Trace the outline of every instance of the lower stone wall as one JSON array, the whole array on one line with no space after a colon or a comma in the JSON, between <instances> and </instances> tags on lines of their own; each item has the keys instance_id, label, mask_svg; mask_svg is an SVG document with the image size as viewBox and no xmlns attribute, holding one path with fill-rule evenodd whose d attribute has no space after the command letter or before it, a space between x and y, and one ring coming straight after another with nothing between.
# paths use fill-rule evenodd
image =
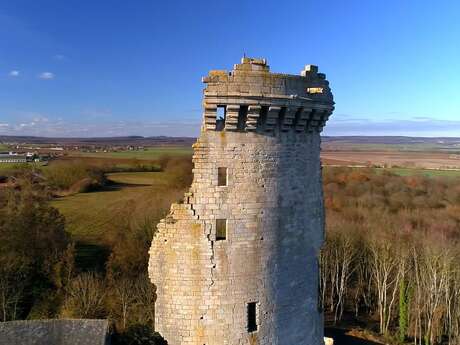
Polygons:
<instances>
[{"instance_id":1,"label":"lower stone wall","mask_svg":"<svg viewBox=\"0 0 460 345\"><path fill-rule=\"evenodd\" d=\"M65 319L58 319L54 320L32 320L22 321L0 322L0 345L108 345L108 331L109 329L107 320L66 319Z\"/></svg>"},{"instance_id":2,"label":"lower stone wall","mask_svg":"<svg viewBox=\"0 0 460 345\"><path fill-rule=\"evenodd\" d=\"M159 224L150 249L149 276L156 288L155 327L171 345L320 345L323 341L322 314L318 307L318 254L323 241L324 215L322 198L321 169L319 158L320 138L318 133L283 133L279 135L263 135L259 133L219 132L206 131L202 134L194 146L194 180L182 203L172 205L170 214ZM225 237L218 236L217 219L225 224ZM227 169L226 183L219 183L219 168ZM250 320L257 325L256 330L249 326ZM249 315L249 305L256 310Z\"/></svg>"}]
</instances>

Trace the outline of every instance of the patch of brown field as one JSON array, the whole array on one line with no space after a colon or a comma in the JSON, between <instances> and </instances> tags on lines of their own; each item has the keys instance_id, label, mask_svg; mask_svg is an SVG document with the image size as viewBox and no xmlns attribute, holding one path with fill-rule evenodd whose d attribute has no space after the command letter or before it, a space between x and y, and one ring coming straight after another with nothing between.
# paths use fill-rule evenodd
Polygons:
<instances>
[{"instance_id":1,"label":"patch of brown field","mask_svg":"<svg viewBox=\"0 0 460 345\"><path fill-rule=\"evenodd\" d=\"M456 154L441 152L412 152L390 151L326 151L326 150L321 153L323 164L330 165L375 165L391 167L392 166L423 168L460 168L460 155Z\"/></svg>"},{"instance_id":2,"label":"patch of brown field","mask_svg":"<svg viewBox=\"0 0 460 345\"><path fill-rule=\"evenodd\" d=\"M321 159L321 161L323 165L335 165L340 166L357 165L361 165L361 163L357 162L352 162L343 160L335 159L327 157L322 156Z\"/></svg>"}]
</instances>

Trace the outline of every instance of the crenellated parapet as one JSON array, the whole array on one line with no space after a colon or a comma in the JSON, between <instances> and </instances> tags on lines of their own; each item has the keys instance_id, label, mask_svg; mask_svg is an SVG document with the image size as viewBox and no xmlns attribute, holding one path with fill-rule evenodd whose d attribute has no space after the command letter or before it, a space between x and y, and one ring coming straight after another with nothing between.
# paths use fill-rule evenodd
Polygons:
<instances>
[{"instance_id":1,"label":"crenellated parapet","mask_svg":"<svg viewBox=\"0 0 460 345\"><path fill-rule=\"evenodd\" d=\"M204 93L203 109L204 109L202 130L207 131L247 131L270 132L286 132L290 131L303 132L321 132L334 108L333 97L324 73L318 73L317 66L307 65L298 76L285 74L271 73L265 59L243 58L241 64L236 64L231 72L223 71L211 71L208 76L203 78L203 82L207 84Z\"/></svg>"}]
</instances>

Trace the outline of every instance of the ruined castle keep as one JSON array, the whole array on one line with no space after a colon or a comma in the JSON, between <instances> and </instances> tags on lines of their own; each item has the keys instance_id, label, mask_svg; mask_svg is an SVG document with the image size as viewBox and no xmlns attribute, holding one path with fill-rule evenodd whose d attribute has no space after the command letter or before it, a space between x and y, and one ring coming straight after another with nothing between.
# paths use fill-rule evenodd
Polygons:
<instances>
[{"instance_id":1,"label":"ruined castle keep","mask_svg":"<svg viewBox=\"0 0 460 345\"><path fill-rule=\"evenodd\" d=\"M265 60L244 58L230 71L212 71L204 79L203 122L200 136L194 146L193 182L182 203L172 205L170 214L159 223L150 251L149 276L156 289L156 328L171 345L244 345L248 344L271 345L319 345L323 343L323 327L322 314L318 307L318 256L324 234L324 216L320 156L320 133L333 110L333 99L328 82L316 66L308 65L297 75L271 73Z\"/></svg>"}]
</instances>

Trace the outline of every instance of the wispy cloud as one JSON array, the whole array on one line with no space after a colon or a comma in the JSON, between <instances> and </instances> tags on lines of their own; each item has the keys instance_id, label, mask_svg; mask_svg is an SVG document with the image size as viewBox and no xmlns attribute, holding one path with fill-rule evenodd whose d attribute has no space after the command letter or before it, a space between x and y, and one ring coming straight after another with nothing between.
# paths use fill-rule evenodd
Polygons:
<instances>
[{"instance_id":1,"label":"wispy cloud","mask_svg":"<svg viewBox=\"0 0 460 345\"><path fill-rule=\"evenodd\" d=\"M169 136L195 136L199 135L200 121L200 116L185 116L165 121L139 121L131 120L119 121L115 120L110 109L101 108L85 110L78 116L49 115L37 112L23 111L12 114L0 114L0 118L12 120L0 122L0 134L9 135L28 135L58 137L74 137L119 136L135 135L152 136L164 135ZM427 116L415 116L411 118L401 119L396 118L375 120L363 117L337 113L332 116L325 128L324 135L388 135L441 137L445 136L460 137L460 120L442 120ZM136 117L127 115L120 118L131 119Z\"/></svg>"},{"instance_id":2,"label":"wispy cloud","mask_svg":"<svg viewBox=\"0 0 460 345\"><path fill-rule=\"evenodd\" d=\"M186 119L178 119L177 121L165 122L121 121L108 121L105 119L96 119L85 122L74 122L58 118L49 118L41 115L22 119L22 120L15 123L11 123L7 126L0 126L0 134L7 135L27 135L57 137L91 137L140 135L147 136L156 136L160 135L175 136L198 136L200 125L199 121L190 121Z\"/></svg>"},{"instance_id":3,"label":"wispy cloud","mask_svg":"<svg viewBox=\"0 0 460 345\"><path fill-rule=\"evenodd\" d=\"M47 80L53 79L55 78L55 74L51 72L43 72L38 75L39 80L40 79Z\"/></svg>"},{"instance_id":4,"label":"wispy cloud","mask_svg":"<svg viewBox=\"0 0 460 345\"><path fill-rule=\"evenodd\" d=\"M20 75L20 71L16 70L12 70L7 74L11 77L19 77Z\"/></svg>"},{"instance_id":5,"label":"wispy cloud","mask_svg":"<svg viewBox=\"0 0 460 345\"><path fill-rule=\"evenodd\" d=\"M392 135L415 136L455 136L460 137L460 120L443 120L427 116L415 116L411 118L403 119L383 119L379 120L356 118L350 116L339 114L333 114L326 126L324 131L325 135Z\"/></svg>"},{"instance_id":6,"label":"wispy cloud","mask_svg":"<svg viewBox=\"0 0 460 345\"><path fill-rule=\"evenodd\" d=\"M57 54L53 56L53 59L58 60L65 60L66 58L66 56L61 54Z\"/></svg>"}]
</instances>

